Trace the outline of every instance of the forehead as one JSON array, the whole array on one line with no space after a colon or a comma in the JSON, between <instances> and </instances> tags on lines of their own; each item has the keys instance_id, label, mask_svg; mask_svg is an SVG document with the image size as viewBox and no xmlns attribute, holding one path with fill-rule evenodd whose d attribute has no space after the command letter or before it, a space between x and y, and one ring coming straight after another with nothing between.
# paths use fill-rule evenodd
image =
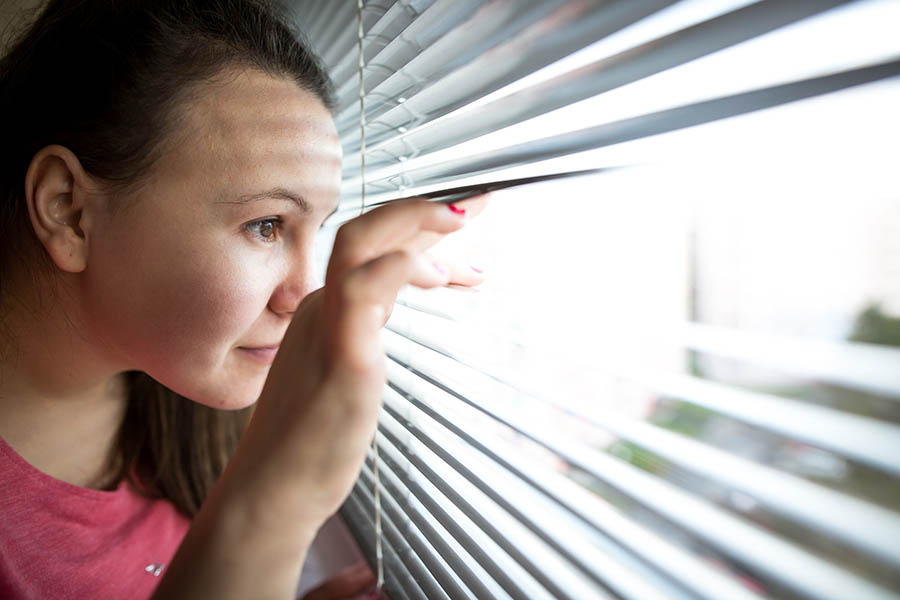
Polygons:
<instances>
[{"instance_id":1,"label":"forehead","mask_svg":"<svg viewBox=\"0 0 900 600\"><path fill-rule=\"evenodd\" d=\"M330 114L319 99L287 78L274 77L252 69L228 71L212 82L197 85L184 103L178 129L171 138L175 143L164 159L167 169L185 177L207 179L207 189L230 193L252 193L261 188L283 188L295 191L312 203L333 203L339 191L341 152L337 134Z\"/></svg>"}]
</instances>

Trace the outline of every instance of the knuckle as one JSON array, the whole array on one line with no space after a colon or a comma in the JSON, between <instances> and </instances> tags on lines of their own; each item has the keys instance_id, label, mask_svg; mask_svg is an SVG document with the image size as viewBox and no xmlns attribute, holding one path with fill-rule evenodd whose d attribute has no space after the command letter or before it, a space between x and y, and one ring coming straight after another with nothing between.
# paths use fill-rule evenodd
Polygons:
<instances>
[{"instance_id":1,"label":"knuckle","mask_svg":"<svg viewBox=\"0 0 900 600\"><path fill-rule=\"evenodd\" d=\"M346 353L343 359L342 369L344 377L352 377L360 386L374 390L380 390L386 380L386 370L384 366L384 351L367 353L351 351Z\"/></svg>"},{"instance_id":2,"label":"knuckle","mask_svg":"<svg viewBox=\"0 0 900 600\"><path fill-rule=\"evenodd\" d=\"M407 268L412 267L416 260L417 255L408 249L402 248L404 249L399 249L392 254L391 259L396 265L402 268Z\"/></svg>"},{"instance_id":3,"label":"knuckle","mask_svg":"<svg viewBox=\"0 0 900 600\"><path fill-rule=\"evenodd\" d=\"M335 237L335 247L342 246L352 245L354 241L358 236L358 231L359 229L358 224L355 219L350 221L349 221L340 226Z\"/></svg>"}]
</instances>

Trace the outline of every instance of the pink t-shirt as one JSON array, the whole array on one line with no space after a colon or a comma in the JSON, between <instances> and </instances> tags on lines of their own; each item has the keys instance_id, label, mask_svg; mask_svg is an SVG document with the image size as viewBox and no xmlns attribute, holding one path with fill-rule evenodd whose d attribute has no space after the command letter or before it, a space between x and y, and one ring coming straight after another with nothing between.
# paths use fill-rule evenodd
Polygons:
<instances>
[{"instance_id":1,"label":"pink t-shirt","mask_svg":"<svg viewBox=\"0 0 900 600\"><path fill-rule=\"evenodd\" d=\"M145 499L124 482L114 491L99 491L68 484L39 471L28 463L0 437L0 598L5 600L24 599L146 599L152 594L162 574L189 527L189 519L176 511L169 501Z\"/></svg>"}]
</instances>

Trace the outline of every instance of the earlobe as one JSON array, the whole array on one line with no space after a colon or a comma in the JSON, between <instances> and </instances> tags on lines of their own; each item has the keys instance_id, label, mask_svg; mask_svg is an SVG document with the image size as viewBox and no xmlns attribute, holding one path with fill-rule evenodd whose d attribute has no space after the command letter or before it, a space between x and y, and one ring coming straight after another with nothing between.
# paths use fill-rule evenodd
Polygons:
<instances>
[{"instance_id":1,"label":"earlobe","mask_svg":"<svg viewBox=\"0 0 900 600\"><path fill-rule=\"evenodd\" d=\"M87 259L88 237L84 227L85 216L86 185L88 178L76 156L64 146L52 145L42 149L33 157L26 175L25 185L26 199L31 223L38 238L57 266L66 272L79 272L85 270Z\"/></svg>"}]
</instances>

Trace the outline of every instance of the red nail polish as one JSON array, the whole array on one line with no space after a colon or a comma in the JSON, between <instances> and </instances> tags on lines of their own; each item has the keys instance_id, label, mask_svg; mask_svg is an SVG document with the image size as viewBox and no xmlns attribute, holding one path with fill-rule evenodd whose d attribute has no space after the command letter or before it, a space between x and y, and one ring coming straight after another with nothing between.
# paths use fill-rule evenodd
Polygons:
<instances>
[{"instance_id":1,"label":"red nail polish","mask_svg":"<svg viewBox=\"0 0 900 600\"><path fill-rule=\"evenodd\" d=\"M466 214L466 210L462 208L456 206L452 204L448 204L449 209L456 214L460 215L464 215Z\"/></svg>"}]
</instances>

